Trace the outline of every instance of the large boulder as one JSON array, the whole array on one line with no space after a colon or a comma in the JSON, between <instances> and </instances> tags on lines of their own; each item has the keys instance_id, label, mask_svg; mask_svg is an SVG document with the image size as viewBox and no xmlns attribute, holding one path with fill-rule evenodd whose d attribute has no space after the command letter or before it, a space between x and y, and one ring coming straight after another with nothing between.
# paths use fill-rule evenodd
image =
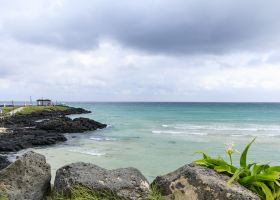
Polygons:
<instances>
[{"instance_id":1,"label":"large boulder","mask_svg":"<svg viewBox=\"0 0 280 200\"><path fill-rule=\"evenodd\" d=\"M166 175L157 177L153 182L152 185L155 185L166 199L179 200L244 200L260 200L260 198L256 195L242 186L235 182L229 186L227 184L228 176L220 174L213 170L205 167L193 164L189 164L182 167L173 172Z\"/></svg>"},{"instance_id":2,"label":"large boulder","mask_svg":"<svg viewBox=\"0 0 280 200\"><path fill-rule=\"evenodd\" d=\"M107 170L98 166L92 164L79 162L67 165L57 170L54 185L54 190L58 193L62 193L68 195L72 192L70 192L71 187L78 185L87 187L91 189L98 194L102 191L102 193L110 192L119 197L125 199L136 200L147 199L149 192L149 186L148 182L144 176L142 175L140 171L134 168L123 168L112 170Z\"/></svg>"},{"instance_id":3,"label":"large boulder","mask_svg":"<svg viewBox=\"0 0 280 200\"><path fill-rule=\"evenodd\" d=\"M29 152L21 156L13 163L4 169L0 171L0 191L6 195L9 200L40 200L45 198L50 189L51 172L50 165L46 163L46 160L44 156L34 152Z\"/></svg>"}]
</instances>

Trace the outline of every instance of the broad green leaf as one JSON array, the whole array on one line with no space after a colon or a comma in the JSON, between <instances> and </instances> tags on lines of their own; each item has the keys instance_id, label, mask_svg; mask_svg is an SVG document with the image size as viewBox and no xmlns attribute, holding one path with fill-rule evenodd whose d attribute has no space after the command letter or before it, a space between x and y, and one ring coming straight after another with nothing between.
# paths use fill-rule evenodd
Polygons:
<instances>
[{"instance_id":1,"label":"broad green leaf","mask_svg":"<svg viewBox=\"0 0 280 200\"><path fill-rule=\"evenodd\" d=\"M254 138L245 148L241 155L240 160L240 165L241 167L246 168L247 166L247 153L251 145L255 140L257 138Z\"/></svg>"},{"instance_id":2,"label":"broad green leaf","mask_svg":"<svg viewBox=\"0 0 280 200\"><path fill-rule=\"evenodd\" d=\"M267 164L259 164L261 165L256 164L256 166L255 164L252 171L252 175L256 175L269 168L269 165Z\"/></svg>"},{"instance_id":3,"label":"broad green leaf","mask_svg":"<svg viewBox=\"0 0 280 200\"><path fill-rule=\"evenodd\" d=\"M245 185L243 186L247 186L253 183L254 182L259 181L263 182L264 181L276 182L274 181L278 180L278 177L277 176L271 175L260 174L258 175L252 176L248 176L244 177L239 180L240 184Z\"/></svg>"},{"instance_id":4,"label":"broad green leaf","mask_svg":"<svg viewBox=\"0 0 280 200\"><path fill-rule=\"evenodd\" d=\"M274 166L270 167L266 169L265 168L266 173L276 172L280 172L280 166Z\"/></svg>"},{"instance_id":5,"label":"broad green leaf","mask_svg":"<svg viewBox=\"0 0 280 200\"><path fill-rule=\"evenodd\" d=\"M278 187L274 193L275 194L273 194L275 199L279 199L280 197L280 188Z\"/></svg>"},{"instance_id":6,"label":"broad green leaf","mask_svg":"<svg viewBox=\"0 0 280 200\"><path fill-rule=\"evenodd\" d=\"M227 181L227 185L228 183L229 185L233 183L232 182L235 180L238 180L240 175L240 174L244 172L244 169L241 168L237 170L236 171L232 177Z\"/></svg>"},{"instance_id":7,"label":"broad green leaf","mask_svg":"<svg viewBox=\"0 0 280 200\"><path fill-rule=\"evenodd\" d=\"M274 182L267 182L266 184L268 185L271 190L273 195L274 195L277 188L277 184L276 187Z\"/></svg>"},{"instance_id":8,"label":"broad green leaf","mask_svg":"<svg viewBox=\"0 0 280 200\"><path fill-rule=\"evenodd\" d=\"M205 160L209 163L210 163L217 166L229 166L229 164L225 161L220 159L210 158L206 158Z\"/></svg>"},{"instance_id":9,"label":"broad green leaf","mask_svg":"<svg viewBox=\"0 0 280 200\"><path fill-rule=\"evenodd\" d=\"M204 159L209 158L211 157L203 151L198 151L194 153L197 154L202 154Z\"/></svg>"},{"instance_id":10,"label":"broad green leaf","mask_svg":"<svg viewBox=\"0 0 280 200\"><path fill-rule=\"evenodd\" d=\"M280 186L280 184L278 180L274 182L276 183L274 184L278 185L279 188Z\"/></svg>"},{"instance_id":11,"label":"broad green leaf","mask_svg":"<svg viewBox=\"0 0 280 200\"><path fill-rule=\"evenodd\" d=\"M204 159L200 159L202 160L197 160L193 162L196 163L194 164L201 165L209 167L214 166L210 164Z\"/></svg>"},{"instance_id":12,"label":"broad green leaf","mask_svg":"<svg viewBox=\"0 0 280 200\"><path fill-rule=\"evenodd\" d=\"M269 187L265 184L261 182L253 182L252 184L258 187L260 187L265 194L266 198L266 200L274 200L274 197Z\"/></svg>"},{"instance_id":13,"label":"broad green leaf","mask_svg":"<svg viewBox=\"0 0 280 200\"><path fill-rule=\"evenodd\" d=\"M251 167L256 165L258 163L250 163L252 164L248 164L247 169L249 169L249 171Z\"/></svg>"},{"instance_id":14,"label":"broad green leaf","mask_svg":"<svg viewBox=\"0 0 280 200\"><path fill-rule=\"evenodd\" d=\"M214 169L215 170L220 173L222 172L226 172L233 175L234 173L231 168L231 167L227 165L226 166L222 165L224 166L215 166Z\"/></svg>"}]
</instances>

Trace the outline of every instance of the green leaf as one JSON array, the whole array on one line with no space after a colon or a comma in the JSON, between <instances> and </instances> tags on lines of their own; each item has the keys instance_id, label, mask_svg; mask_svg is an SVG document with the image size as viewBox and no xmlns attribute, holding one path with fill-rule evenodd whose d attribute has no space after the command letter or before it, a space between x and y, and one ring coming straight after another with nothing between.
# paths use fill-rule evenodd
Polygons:
<instances>
[{"instance_id":1,"label":"green leaf","mask_svg":"<svg viewBox=\"0 0 280 200\"><path fill-rule=\"evenodd\" d=\"M228 183L229 185L233 183L232 182L239 179L240 174L241 174L245 171L243 170L245 169L241 168L237 170L236 171L232 177L227 181L227 185Z\"/></svg>"},{"instance_id":2,"label":"green leaf","mask_svg":"<svg viewBox=\"0 0 280 200\"><path fill-rule=\"evenodd\" d=\"M261 199L272 200L280 200L280 166L270 166L267 164L259 164L255 163L247 164L247 157L248 151L252 144L255 140L255 137L245 148L240 157L240 168L235 167L224 160L220 157L216 158L213 158L203 152L197 152L203 154L203 159L195 161L196 164L203 165L213 169L220 173L226 173L231 176L227 183L230 184L235 180L258 195Z\"/></svg>"},{"instance_id":3,"label":"green leaf","mask_svg":"<svg viewBox=\"0 0 280 200\"><path fill-rule=\"evenodd\" d=\"M280 195L280 188L278 187L274 193L273 196L274 194L274 199L279 199Z\"/></svg>"},{"instance_id":4,"label":"green leaf","mask_svg":"<svg viewBox=\"0 0 280 200\"><path fill-rule=\"evenodd\" d=\"M241 157L240 158L240 166L244 168L248 167L247 166L247 153L251 145L255 140L257 138L255 138L247 145L242 153Z\"/></svg>"},{"instance_id":5,"label":"green leaf","mask_svg":"<svg viewBox=\"0 0 280 200\"><path fill-rule=\"evenodd\" d=\"M247 176L240 179L239 182L241 184L244 186L247 186L257 181L264 182L264 181L273 182L277 181L279 177L274 175L258 174L259 175L251 176Z\"/></svg>"},{"instance_id":6,"label":"green leaf","mask_svg":"<svg viewBox=\"0 0 280 200\"><path fill-rule=\"evenodd\" d=\"M266 200L274 200L274 197L269 187L265 184L261 182L253 182L252 184L256 186L261 188L264 193L266 197Z\"/></svg>"},{"instance_id":7,"label":"green leaf","mask_svg":"<svg viewBox=\"0 0 280 200\"><path fill-rule=\"evenodd\" d=\"M209 158L211 157L203 151L198 151L194 153L197 154L202 154L204 159Z\"/></svg>"},{"instance_id":8,"label":"green leaf","mask_svg":"<svg viewBox=\"0 0 280 200\"><path fill-rule=\"evenodd\" d=\"M274 166L270 167L266 169L265 168L266 173L276 172L280 172L280 166Z\"/></svg>"},{"instance_id":9,"label":"green leaf","mask_svg":"<svg viewBox=\"0 0 280 200\"><path fill-rule=\"evenodd\" d=\"M231 168L231 167L227 165L222 165L224 166L215 166L214 169L215 170L220 173L225 172L226 172L233 175L234 173Z\"/></svg>"},{"instance_id":10,"label":"green leaf","mask_svg":"<svg viewBox=\"0 0 280 200\"><path fill-rule=\"evenodd\" d=\"M210 163L217 166L229 166L229 164L225 161L221 159L209 158L204 159L209 163Z\"/></svg>"},{"instance_id":11,"label":"green leaf","mask_svg":"<svg viewBox=\"0 0 280 200\"><path fill-rule=\"evenodd\" d=\"M269 168L269 165L267 164L263 164L259 165L258 164L254 165L252 172L252 175L256 175Z\"/></svg>"},{"instance_id":12,"label":"green leaf","mask_svg":"<svg viewBox=\"0 0 280 200\"><path fill-rule=\"evenodd\" d=\"M200 159L202 160L198 160L194 161L195 164L200 165L201 165L209 167L212 165L208 163L205 159Z\"/></svg>"}]
</instances>

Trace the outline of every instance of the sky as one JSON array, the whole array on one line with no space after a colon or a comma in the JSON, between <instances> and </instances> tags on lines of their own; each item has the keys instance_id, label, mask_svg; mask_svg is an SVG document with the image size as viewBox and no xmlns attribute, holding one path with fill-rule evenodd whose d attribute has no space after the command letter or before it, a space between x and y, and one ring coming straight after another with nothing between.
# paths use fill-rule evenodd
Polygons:
<instances>
[{"instance_id":1,"label":"sky","mask_svg":"<svg viewBox=\"0 0 280 200\"><path fill-rule=\"evenodd\" d=\"M62 101L213 101L280 102L280 0L132 0L24 0L0 0L0 101L11 100L29 100L30 95L34 99L42 97Z\"/></svg>"}]
</instances>

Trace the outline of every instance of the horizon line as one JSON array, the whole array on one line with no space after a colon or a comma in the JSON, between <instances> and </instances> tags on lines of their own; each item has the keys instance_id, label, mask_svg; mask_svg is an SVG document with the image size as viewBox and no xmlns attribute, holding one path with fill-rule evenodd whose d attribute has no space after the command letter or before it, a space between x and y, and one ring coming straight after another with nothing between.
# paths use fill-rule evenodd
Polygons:
<instances>
[{"instance_id":1,"label":"horizon line","mask_svg":"<svg viewBox=\"0 0 280 200\"><path fill-rule=\"evenodd\" d=\"M280 103L280 101L71 101L67 100L65 101L58 101L56 102L65 103ZM4 101L6 100L0 100L0 103L9 103L13 101L15 103L20 103L29 102L31 101L15 100L10 100ZM35 101L37 100L33 101L31 102L37 102Z\"/></svg>"}]
</instances>

